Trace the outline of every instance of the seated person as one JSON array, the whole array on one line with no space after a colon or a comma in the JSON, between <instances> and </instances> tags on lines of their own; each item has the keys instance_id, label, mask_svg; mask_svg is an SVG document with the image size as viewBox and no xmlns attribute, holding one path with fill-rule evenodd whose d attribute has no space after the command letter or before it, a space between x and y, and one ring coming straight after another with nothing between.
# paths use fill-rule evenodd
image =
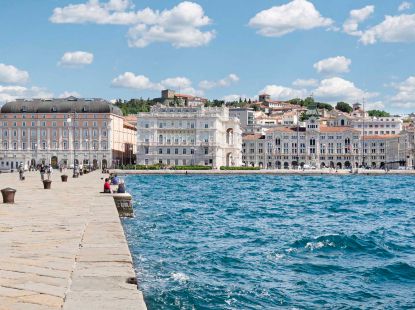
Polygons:
<instances>
[{"instance_id":1,"label":"seated person","mask_svg":"<svg viewBox=\"0 0 415 310\"><path fill-rule=\"evenodd\" d=\"M104 188L104 193L111 193L111 189L109 179L107 178L105 179Z\"/></svg>"},{"instance_id":2,"label":"seated person","mask_svg":"<svg viewBox=\"0 0 415 310\"><path fill-rule=\"evenodd\" d=\"M111 181L111 184L114 185L118 185L119 183L119 179L117 175L115 174Z\"/></svg>"},{"instance_id":3,"label":"seated person","mask_svg":"<svg viewBox=\"0 0 415 310\"><path fill-rule=\"evenodd\" d=\"M125 185L124 180L121 179L118 186L117 193L125 193Z\"/></svg>"}]
</instances>

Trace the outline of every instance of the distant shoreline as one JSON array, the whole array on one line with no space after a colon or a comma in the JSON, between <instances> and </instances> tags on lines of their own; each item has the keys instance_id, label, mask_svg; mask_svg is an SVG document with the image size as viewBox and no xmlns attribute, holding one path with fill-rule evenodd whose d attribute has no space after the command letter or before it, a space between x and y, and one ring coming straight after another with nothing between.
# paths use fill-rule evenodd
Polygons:
<instances>
[{"instance_id":1,"label":"distant shoreline","mask_svg":"<svg viewBox=\"0 0 415 310\"><path fill-rule=\"evenodd\" d=\"M313 176L318 175L415 175L415 170L391 170L387 171L383 170L366 170L358 169L358 172L354 171L346 170L322 169L314 170L290 170L286 169L270 170L262 169L264 170L186 170L129 170L111 169L110 172L120 175L184 175L189 174L212 175L309 175Z\"/></svg>"}]
</instances>

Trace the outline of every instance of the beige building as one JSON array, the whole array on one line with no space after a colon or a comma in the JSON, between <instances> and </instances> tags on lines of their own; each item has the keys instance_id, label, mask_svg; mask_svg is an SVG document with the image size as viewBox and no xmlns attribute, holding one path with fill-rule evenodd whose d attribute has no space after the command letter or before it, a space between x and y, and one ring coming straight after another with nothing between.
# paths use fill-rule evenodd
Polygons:
<instances>
[{"instance_id":1,"label":"beige building","mask_svg":"<svg viewBox=\"0 0 415 310\"><path fill-rule=\"evenodd\" d=\"M229 110L225 108L185 107L169 107L160 105L153 107L149 113L139 113L137 125L138 130L137 141L138 148L137 157L137 163L142 165L161 164L169 166L203 165L218 168L222 166L241 166L241 146L242 142L240 124L238 119L229 117Z\"/></svg>"},{"instance_id":2,"label":"beige building","mask_svg":"<svg viewBox=\"0 0 415 310\"><path fill-rule=\"evenodd\" d=\"M18 100L7 103L1 107L0 114L0 169L15 169L18 164L23 163L28 166L35 166L41 163L50 164L55 167L64 166L70 167L74 164L89 164L99 168L114 166L123 162L128 164L128 159L133 160L136 149L136 127L124 120L121 110L107 101L100 99L83 99L71 97L63 99L48 99Z\"/></svg>"}]
</instances>

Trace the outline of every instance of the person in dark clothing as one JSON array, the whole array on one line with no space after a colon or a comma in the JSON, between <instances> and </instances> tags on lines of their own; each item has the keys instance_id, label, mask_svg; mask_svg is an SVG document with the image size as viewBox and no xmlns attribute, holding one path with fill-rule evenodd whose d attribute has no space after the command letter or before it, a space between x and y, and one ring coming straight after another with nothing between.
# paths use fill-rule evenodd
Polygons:
<instances>
[{"instance_id":1,"label":"person in dark clothing","mask_svg":"<svg viewBox=\"0 0 415 310\"><path fill-rule=\"evenodd\" d=\"M121 179L118 186L117 193L124 193L126 192L124 180Z\"/></svg>"},{"instance_id":2,"label":"person in dark clothing","mask_svg":"<svg viewBox=\"0 0 415 310\"><path fill-rule=\"evenodd\" d=\"M40 170L41 180L44 181L44 176L46 172L46 168L43 164L40 166Z\"/></svg>"}]
</instances>

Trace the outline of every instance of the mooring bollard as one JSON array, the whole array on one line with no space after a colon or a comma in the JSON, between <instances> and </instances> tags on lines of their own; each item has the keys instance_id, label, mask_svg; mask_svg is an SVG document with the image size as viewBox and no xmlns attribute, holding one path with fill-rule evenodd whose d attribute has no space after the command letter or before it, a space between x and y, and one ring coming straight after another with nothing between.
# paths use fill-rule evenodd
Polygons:
<instances>
[{"instance_id":1,"label":"mooring bollard","mask_svg":"<svg viewBox=\"0 0 415 310\"><path fill-rule=\"evenodd\" d=\"M14 204L14 201L16 190L8 187L9 188L2 189L1 191L3 198L3 203L12 204Z\"/></svg>"},{"instance_id":2,"label":"mooring bollard","mask_svg":"<svg viewBox=\"0 0 415 310\"><path fill-rule=\"evenodd\" d=\"M115 203L119 214L119 217L134 217L133 209L132 204L132 197L131 195L127 193L122 193L124 194L114 194L113 197Z\"/></svg>"},{"instance_id":3,"label":"mooring bollard","mask_svg":"<svg viewBox=\"0 0 415 310\"><path fill-rule=\"evenodd\" d=\"M62 182L67 182L68 176L69 175L61 175L61 178Z\"/></svg>"},{"instance_id":4,"label":"mooring bollard","mask_svg":"<svg viewBox=\"0 0 415 310\"><path fill-rule=\"evenodd\" d=\"M51 185L52 181L50 180L45 180L43 181L44 189L51 189Z\"/></svg>"}]
</instances>

